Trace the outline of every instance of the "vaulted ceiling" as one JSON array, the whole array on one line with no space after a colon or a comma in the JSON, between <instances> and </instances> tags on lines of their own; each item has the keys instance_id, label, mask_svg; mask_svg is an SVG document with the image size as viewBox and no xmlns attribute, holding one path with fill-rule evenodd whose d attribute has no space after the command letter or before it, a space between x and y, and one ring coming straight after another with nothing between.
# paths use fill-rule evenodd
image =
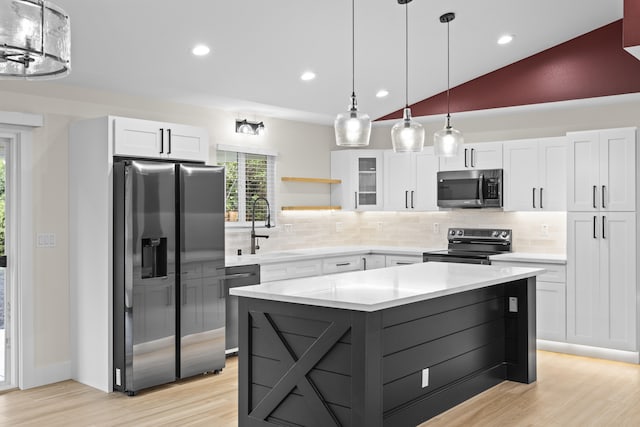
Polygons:
<instances>
[{"instance_id":1,"label":"vaulted ceiling","mask_svg":"<svg viewBox=\"0 0 640 427\"><path fill-rule=\"evenodd\" d=\"M331 124L337 113L346 109L351 91L351 2L347 0L302 1L298 0L236 0L227 2L204 0L159 1L155 0L55 0L72 18L72 74L57 83L151 97L175 102L219 108L243 114ZM414 0L409 5L409 104L432 97L446 89L446 26L437 19L442 13L453 11L457 16L451 24L451 82L454 87L621 19L623 14L623 0L482 0ZM355 0L356 91L360 109L376 119L402 108L405 103L405 7L392 0ZM203 57L193 57L190 49L199 42L209 45L212 53ZM495 41L505 32L516 36L511 44L500 46ZM316 80L305 82L298 77L307 69L317 73ZM384 99L374 96L381 88L390 92Z\"/></svg>"}]
</instances>

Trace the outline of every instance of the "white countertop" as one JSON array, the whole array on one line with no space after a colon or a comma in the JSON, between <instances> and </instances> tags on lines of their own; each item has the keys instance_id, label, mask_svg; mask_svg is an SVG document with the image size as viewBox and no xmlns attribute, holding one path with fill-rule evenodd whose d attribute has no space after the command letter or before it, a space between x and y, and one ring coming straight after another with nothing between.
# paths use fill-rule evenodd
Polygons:
<instances>
[{"instance_id":1,"label":"white countertop","mask_svg":"<svg viewBox=\"0 0 640 427\"><path fill-rule=\"evenodd\" d=\"M370 312L476 289L539 275L544 273L544 269L451 263L429 262L374 270L353 272L280 281L250 286L238 287L230 289L231 295L277 301Z\"/></svg>"},{"instance_id":2,"label":"white countertop","mask_svg":"<svg viewBox=\"0 0 640 427\"><path fill-rule=\"evenodd\" d=\"M566 254L556 254L534 253L516 252L507 253L498 255L494 255L489 258L493 261L525 262L545 263L552 264L566 264Z\"/></svg>"},{"instance_id":3,"label":"white countertop","mask_svg":"<svg viewBox=\"0 0 640 427\"><path fill-rule=\"evenodd\" d=\"M225 262L226 266L244 265L251 264L260 264L262 265L283 262L289 262L317 258L322 258L332 256L344 256L355 255L378 254L420 256L424 252L442 249L443 248L423 247L360 246L342 246L340 247L328 247L296 249L268 252L260 252L253 255L249 254L238 256L225 256Z\"/></svg>"}]
</instances>

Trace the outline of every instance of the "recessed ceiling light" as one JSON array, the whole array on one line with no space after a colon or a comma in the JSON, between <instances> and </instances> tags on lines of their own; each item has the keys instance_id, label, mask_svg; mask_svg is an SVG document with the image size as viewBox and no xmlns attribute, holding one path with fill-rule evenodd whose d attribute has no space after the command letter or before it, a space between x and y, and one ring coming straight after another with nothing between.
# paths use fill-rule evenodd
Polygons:
<instances>
[{"instance_id":1,"label":"recessed ceiling light","mask_svg":"<svg viewBox=\"0 0 640 427\"><path fill-rule=\"evenodd\" d=\"M498 44L503 45L510 43L513 40L514 36L510 34L505 34L500 37L497 42Z\"/></svg>"},{"instance_id":2,"label":"recessed ceiling light","mask_svg":"<svg viewBox=\"0 0 640 427\"><path fill-rule=\"evenodd\" d=\"M192 53L197 56L202 56L206 55L210 52L210 48L208 46L204 45L197 45L192 49Z\"/></svg>"},{"instance_id":3,"label":"recessed ceiling light","mask_svg":"<svg viewBox=\"0 0 640 427\"><path fill-rule=\"evenodd\" d=\"M389 92L385 89L381 89L376 93L376 97L379 98L383 98L389 95Z\"/></svg>"},{"instance_id":4,"label":"recessed ceiling light","mask_svg":"<svg viewBox=\"0 0 640 427\"><path fill-rule=\"evenodd\" d=\"M300 79L304 81L308 81L312 80L316 78L316 74L314 72L310 71L305 71L300 77Z\"/></svg>"}]
</instances>

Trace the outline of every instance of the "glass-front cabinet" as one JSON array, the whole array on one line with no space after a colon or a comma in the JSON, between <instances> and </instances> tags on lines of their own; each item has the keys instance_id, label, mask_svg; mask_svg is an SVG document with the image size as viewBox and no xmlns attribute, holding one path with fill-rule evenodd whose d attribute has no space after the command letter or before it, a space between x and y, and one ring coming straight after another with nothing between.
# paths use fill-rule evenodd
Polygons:
<instances>
[{"instance_id":1,"label":"glass-front cabinet","mask_svg":"<svg viewBox=\"0 0 640 427\"><path fill-rule=\"evenodd\" d=\"M383 206L382 181L383 150L341 150L331 152L331 178L340 179L343 183L333 185L331 191L331 204L336 205L347 211L381 210Z\"/></svg>"}]
</instances>

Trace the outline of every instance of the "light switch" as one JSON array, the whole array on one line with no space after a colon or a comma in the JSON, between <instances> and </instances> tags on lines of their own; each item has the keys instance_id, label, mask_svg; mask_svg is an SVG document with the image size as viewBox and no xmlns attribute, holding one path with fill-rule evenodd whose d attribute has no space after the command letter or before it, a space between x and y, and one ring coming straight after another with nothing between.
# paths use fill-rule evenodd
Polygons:
<instances>
[{"instance_id":1,"label":"light switch","mask_svg":"<svg viewBox=\"0 0 640 427\"><path fill-rule=\"evenodd\" d=\"M509 312L518 312L518 301L517 297L509 297Z\"/></svg>"},{"instance_id":2,"label":"light switch","mask_svg":"<svg viewBox=\"0 0 640 427\"><path fill-rule=\"evenodd\" d=\"M56 234L54 233L37 233L37 238L36 247L43 248L51 248L56 247Z\"/></svg>"}]
</instances>

